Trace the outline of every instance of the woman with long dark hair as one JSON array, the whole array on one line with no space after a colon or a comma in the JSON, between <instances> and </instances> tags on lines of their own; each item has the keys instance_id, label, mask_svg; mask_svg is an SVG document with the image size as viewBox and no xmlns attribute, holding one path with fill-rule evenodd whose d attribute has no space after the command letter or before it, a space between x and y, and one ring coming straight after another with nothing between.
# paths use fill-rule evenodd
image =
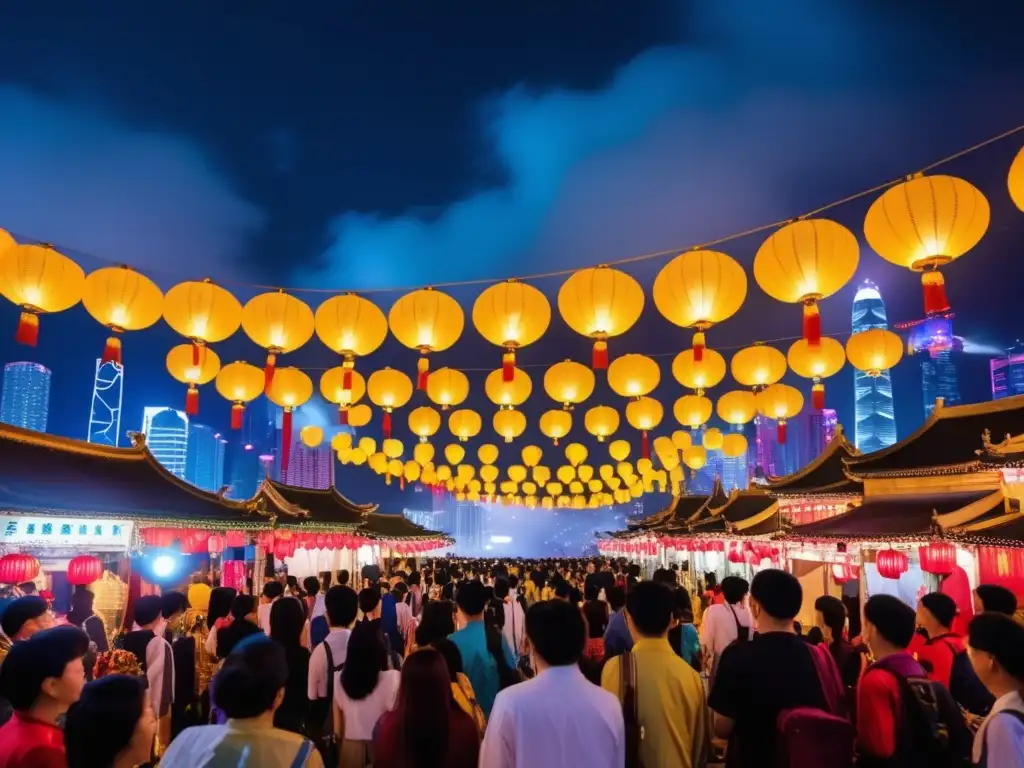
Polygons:
<instances>
[{"instance_id":1,"label":"woman with long dark hair","mask_svg":"<svg viewBox=\"0 0 1024 768\"><path fill-rule=\"evenodd\" d=\"M146 677L126 675L108 675L87 684L77 702L71 706L66 717L64 736L69 768L114 768L139 765L150 761L156 728L156 721L146 689Z\"/></svg>"},{"instance_id":2,"label":"woman with long dark hair","mask_svg":"<svg viewBox=\"0 0 1024 768\"><path fill-rule=\"evenodd\" d=\"M406 660L401 673L401 679L396 708L381 717L374 743L374 768L459 768L477 766L479 740L476 727L471 718L459 708L452 706L450 680L447 666L440 653L430 648L414 651Z\"/></svg>"},{"instance_id":3,"label":"woman with long dark hair","mask_svg":"<svg viewBox=\"0 0 1024 768\"><path fill-rule=\"evenodd\" d=\"M309 704L307 693L310 652L303 644L302 639L305 622L305 611L301 600L294 598L282 598L273 603L270 614L271 638L277 642L284 648L289 670L283 702L274 715L274 727L298 733L303 733Z\"/></svg>"},{"instance_id":4,"label":"woman with long dark hair","mask_svg":"<svg viewBox=\"0 0 1024 768\"><path fill-rule=\"evenodd\" d=\"M205 649L212 656L217 656L217 637L219 630L231 623L231 606L237 594L235 589L227 587L215 587L210 594L206 618L207 634Z\"/></svg>"},{"instance_id":5,"label":"woman with long dark hair","mask_svg":"<svg viewBox=\"0 0 1024 768\"><path fill-rule=\"evenodd\" d=\"M349 639L345 665L334 688L334 728L337 741L340 745L339 768L362 768L373 761L372 745L374 728L382 715L393 708L398 692L401 673L397 670L389 670L387 652L382 638L373 622L366 621L356 624Z\"/></svg>"}]
</instances>

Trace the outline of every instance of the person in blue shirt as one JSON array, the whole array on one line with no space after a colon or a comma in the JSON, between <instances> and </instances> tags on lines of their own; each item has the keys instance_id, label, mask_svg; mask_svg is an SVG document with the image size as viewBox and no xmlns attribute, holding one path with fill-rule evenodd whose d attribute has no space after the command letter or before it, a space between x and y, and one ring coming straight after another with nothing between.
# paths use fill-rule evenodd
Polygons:
<instances>
[{"instance_id":1,"label":"person in blue shirt","mask_svg":"<svg viewBox=\"0 0 1024 768\"><path fill-rule=\"evenodd\" d=\"M463 627L449 637L459 650L463 664L463 671L469 679L478 702L485 715L489 717L495 698L502 686L502 679L515 672L515 663L512 653L497 627L488 626L484 620L484 614L488 599L487 590L482 583L474 580L461 584L456 592L456 604L458 611L458 626Z\"/></svg>"},{"instance_id":2,"label":"person in blue shirt","mask_svg":"<svg viewBox=\"0 0 1024 768\"><path fill-rule=\"evenodd\" d=\"M606 597L612 612L604 635L605 645L605 659L612 658L631 650L633 645L633 639L629 630L624 613L626 599L625 590L619 586L614 586L606 590Z\"/></svg>"}]
</instances>

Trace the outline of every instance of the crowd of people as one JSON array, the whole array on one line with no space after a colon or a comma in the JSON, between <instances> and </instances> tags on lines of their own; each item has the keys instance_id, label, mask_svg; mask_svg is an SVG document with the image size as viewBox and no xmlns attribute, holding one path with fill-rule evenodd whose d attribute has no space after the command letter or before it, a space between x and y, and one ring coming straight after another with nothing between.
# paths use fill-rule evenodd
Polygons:
<instances>
[{"instance_id":1,"label":"crowd of people","mask_svg":"<svg viewBox=\"0 0 1024 768\"><path fill-rule=\"evenodd\" d=\"M1024 626L1016 620L1017 598L1002 586L982 585L975 592L976 614L961 635L956 602L939 591L924 595L915 608L888 594L873 595L861 606L826 595L815 600L815 623L805 631L796 620L805 604L800 581L782 570L761 570L751 579L694 575L675 566L644 573L639 564L607 559L497 562L447 559L369 565L354 577L345 571L303 579L269 577L258 595L202 585L135 599L129 630L109 639L87 590L77 592L64 622L57 627L47 599L29 594L9 602L0 617L0 693L8 710L0 713L0 768L220 767L395 768L581 768L746 766L971 766L1024 768Z\"/></svg>"}]
</instances>

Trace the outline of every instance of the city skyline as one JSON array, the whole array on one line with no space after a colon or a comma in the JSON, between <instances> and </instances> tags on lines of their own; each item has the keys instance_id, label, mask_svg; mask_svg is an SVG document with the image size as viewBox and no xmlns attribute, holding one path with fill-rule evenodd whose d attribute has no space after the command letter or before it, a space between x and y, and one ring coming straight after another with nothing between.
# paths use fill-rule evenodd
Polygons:
<instances>
[{"instance_id":1,"label":"city skyline","mask_svg":"<svg viewBox=\"0 0 1024 768\"><path fill-rule=\"evenodd\" d=\"M0 394L0 421L11 425L42 432L47 432L52 372L43 365L32 362L20 361L5 364L3 372L2 387Z\"/></svg>"},{"instance_id":2,"label":"city skyline","mask_svg":"<svg viewBox=\"0 0 1024 768\"><path fill-rule=\"evenodd\" d=\"M891 372L886 370L875 376L853 369L854 397L854 423L855 445L864 454L893 445L897 439L897 425ZM853 333L874 329L889 329L885 304L877 284L869 280L861 282L853 301L851 328Z\"/></svg>"}]
</instances>

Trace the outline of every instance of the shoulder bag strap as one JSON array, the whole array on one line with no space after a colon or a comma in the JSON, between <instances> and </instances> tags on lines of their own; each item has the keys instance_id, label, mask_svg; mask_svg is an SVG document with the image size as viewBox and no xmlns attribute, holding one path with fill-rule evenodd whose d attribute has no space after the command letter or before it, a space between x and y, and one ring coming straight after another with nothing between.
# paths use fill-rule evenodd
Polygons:
<instances>
[{"instance_id":1,"label":"shoulder bag strap","mask_svg":"<svg viewBox=\"0 0 1024 768\"><path fill-rule=\"evenodd\" d=\"M327 675L327 700L333 703L334 683L334 678L335 672L332 651L326 639L322 643L326 657Z\"/></svg>"},{"instance_id":2,"label":"shoulder bag strap","mask_svg":"<svg viewBox=\"0 0 1024 768\"><path fill-rule=\"evenodd\" d=\"M290 768L304 768L307 764L313 749L313 743L308 740L304 740L297 753Z\"/></svg>"}]
</instances>

